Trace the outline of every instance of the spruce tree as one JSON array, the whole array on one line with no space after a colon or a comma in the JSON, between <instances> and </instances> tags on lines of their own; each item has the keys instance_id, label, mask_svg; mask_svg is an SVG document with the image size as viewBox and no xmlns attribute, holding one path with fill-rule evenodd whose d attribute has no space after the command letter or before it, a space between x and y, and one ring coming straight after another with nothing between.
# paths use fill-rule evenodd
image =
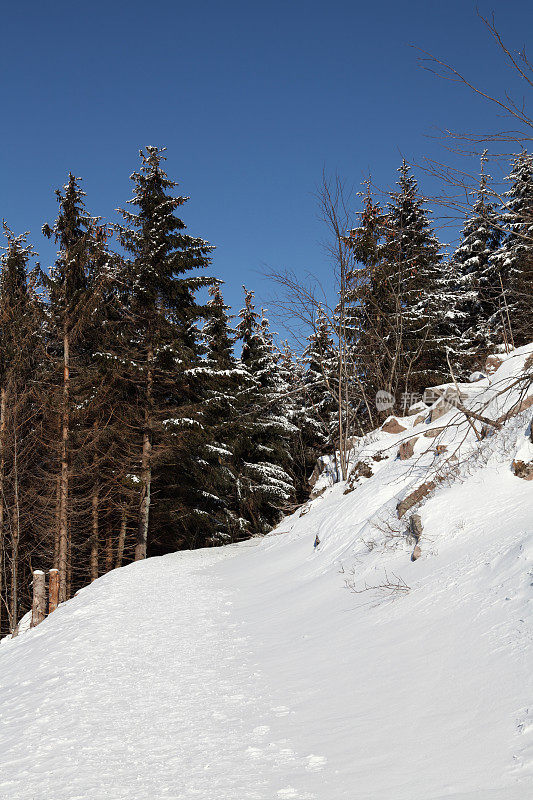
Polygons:
<instances>
[{"instance_id":1,"label":"spruce tree","mask_svg":"<svg viewBox=\"0 0 533 800\"><path fill-rule=\"evenodd\" d=\"M309 492L308 480L312 473L318 458L323 454L334 452L337 434L337 400L335 395L338 384L338 358L330 334L326 317L319 307L316 324L312 334L308 338L301 365L287 347L284 353L282 375L285 371L290 381L291 395L291 420L298 429L295 445L294 468L296 479L297 501L304 502Z\"/></svg>"},{"instance_id":2,"label":"spruce tree","mask_svg":"<svg viewBox=\"0 0 533 800\"><path fill-rule=\"evenodd\" d=\"M500 241L500 220L490 199L489 177L485 172L486 156L481 160L481 172L479 188L476 193L472 211L466 218L462 229L460 245L452 255L451 264L454 296L447 317L448 323L451 357L457 376L466 377L472 370L481 368L491 348L491 341L487 329L488 322L494 313L494 299L499 293L499 275L493 263L493 257Z\"/></svg>"},{"instance_id":3,"label":"spruce tree","mask_svg":"<svg viewBox=\"0 0 533 800\"><path fill-rule=\"evenodd\" d=\"M241 516L249 520L252 532L265 533L280 519L282 510L287 510L294 499L294 480L292 474L291 440L297 433L296 426L286 417L282 386L280 382L272 339L267 318L257 314L253 301L253 293L245 290L245 304L239 315L240 319L237 329L242 345L241 363L247 376L247 384L239 397L242 413L239 434L235 444L235 461L238 472L238 488Z\"/></svg>"},{"instance_id":4,"label":"spruce tree","mask_svg":"<svg viewBox=\"0 0 533 800\"><path fill-rule=\"evenodd\" d=\"M28 587L30 582L32 553L41 551L40 544L36 536L34 490L39 427L40 417L35 389L37 376L38 360L42 355L40 332L42 321L42 307L35 289L35 274L27 275L28 263L34 252L26 239L27 233L16 237L4 222L7 245L1 259L0 280L0 634L15 631L21 614L28 608ZM7 610L7 626L4 618L4 610Z\"/></svg>"},{"instance_id":5,"label":"spruce tree","mask_svg":"<svg viewBox=\"0 0 533 800\"><path fill-rule=\"evenodd\" d=\"M389 370L396 373L395 386L409 392L420 393L427 387L446 379L448 374L443 336L439 328L438 309L431 299L443 290L447 282L441 262L440 245L430 225L429 212L425 207L425 202L419 193L417 182L405 161L399 169L398 190L392 194L387 213L388 229L387 241L382 245L380 254L386 266L388 283L392 294L396 299L396 310L392 312L392 325L396 340L391 351L393 361Z\"/></svg>"},{"instance_id":6,"label":"spruce tree","mask_svg":"<svg viewBox=\"0 0 533 800\"><path fill-rule=\"evenodd\" d=\"M502 216L502 224L506 233L501 246L494 257L494 263L501 278L501 283L498 287L498 307L488 324L494 343L498 343L507 335L517 347L530 341L533 328L533 171L533 156L524 150L514 158L511 172L507 179L512 185L505 194L505 207Z\"/></svg>"},{"instance_id":7,"label":"spruce tree","mask_svg":"<svg viewBox=\"0 0 533 800\"><path fill-rule=\"evenodd\" d=\"M229 308L225 305L218 281L209 290L210 300L207 306L207 318L202 330L206 353L204 361L197 373L202 376L203 396L201 418L206 437L203 447L203 456L206 466L202 471L205 503L205 510L209 512L209 519L206 525L206 544L222 544L242 538L248 531L248 521L239 516L239 506L236 489L237 477L234 462L234 442L238 434L240 418L237 398L242 390L247 377L235 358L233 346L235 334L230 327Z\"/></svg>"},{"instance_id":8,"label":"spruce tree","mask_svg":"<svg viewBox=\"0 0 533 800\"><path fill-rule=\"evenodd\" d=\"M135 358L138 365L137 402L143 413L140 462L140 497L136 559L146 558L153 477L157 492L155 510L160 547L169 547L162 539L196 545L205 513L197 503L201 490L197 483L198 461L198 441L203 437L197 411L201 390L193 371L201 361L201 345L197 322L205 313L196 296L197 290L212 284L212 278L190 273L208 266L212 247L204 240L185 233L185 223L174 213L188 198L172 194L177 185L163 170L164 149L149 146L140 152L141 169L132 175L134 194L129 202L136 211L121 210L126 225L119 230L121 242L130 256L127 272L129 295L129 313L132 324L131 336L136 348Z\"/></svg>"},{"instance_id":9,"label":"spruce tree","mask_svg":"<svg viewBox=\"0 0 533 800\"><path fill-rule=\"evenodd\" d=\"M372 403L376 393L380 388L392 392L394 381L394 357L399 341L397 326L399 307L398 293L393 289L394 272L384 257L384 244L387 233L387 218L379 203L374 201L368 183L362 209L359 215L359 225L349 232L349 240L357 267L349 277L347 299L348 312L351 334L351 349L354 377L362 388L364 407L368 418L366 424L373 428L374 424Z\"/></svg>"},{"instance_id":10,"label":"spruce tree","mask_svg":"<svg viewBox=\"0 0 533 800\"><path fill-rule=\"evenodd\" d=\"M319 306L314 330L307 339L307 345L303 354L306 371L304 377L304 394L306 406L306 414L305 425L309 434L314 430L314 447L320 450L327 447L332 448L337 436L338 393L338 357L331 334L329 322L322 308Z\"/></svg>"},{"instance_id":11,"label":"spruce tree","mask_svg":"<svg viewBox=\"0 0 533 800\"><path fill-rule=\"evenodd\" d=\"M71 476L76 470L73 460L81 458L80 449L73 446L73 436L76 426L76 412L80 407L79 384L78 379L83 370L83 358L79 346L83 339L82 332L90 312L90 306L88 302L90 261L93 254L92 234L95 221L86 211L83 199L85 195L77 178L70 172L67 183L56 195L59 206L59 214L53 226L43 225L43 233L49 238L53 238L59 248L55 264L50 271L49 279L44 278L49 292L51 333L60 343L57 362L57 376L54 380L57 400L55 411L59 419L59 462L57 476L57 503L55 545L55 557L59 571L59 601L66 600L70 592L72 560L69 556L71 549L71 534L73 526L73 502ZM53 496L54 488L53 483L49 490Z\"/></svg>"}]
</instances>

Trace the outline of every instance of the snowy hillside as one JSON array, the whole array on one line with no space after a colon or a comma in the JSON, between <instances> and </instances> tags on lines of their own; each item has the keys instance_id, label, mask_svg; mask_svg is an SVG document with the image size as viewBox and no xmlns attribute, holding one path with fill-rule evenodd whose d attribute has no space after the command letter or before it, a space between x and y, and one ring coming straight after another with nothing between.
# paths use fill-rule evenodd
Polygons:
<instances>
[{"instance_id":1,"label":"snowy hillside","mask_svg":"<svg viewBox=\"0 0 533 800\"><path fill-rule=\"evenodd\" d=\"M533 536L533 482L514 475L512 464L532 462L530 387L521 379L531 346L508 355L493 375L472 383L438 388L433 406L392 422L354 445L352 481L330 486L327 469L314 489L318 496L266 537L231 547L180 553L114 570L85 589L34 629L0 643L0 797L12 800L290 800L525 800L533 796L533 658L531 616ZM415 543L406 533L412 513L421 517L420 557L411 561ZM432 484L420 504L398 506L424 484ZM498 424L494 427L471 417L471 425L456 403Z\"/></svg>"}]
</instances>

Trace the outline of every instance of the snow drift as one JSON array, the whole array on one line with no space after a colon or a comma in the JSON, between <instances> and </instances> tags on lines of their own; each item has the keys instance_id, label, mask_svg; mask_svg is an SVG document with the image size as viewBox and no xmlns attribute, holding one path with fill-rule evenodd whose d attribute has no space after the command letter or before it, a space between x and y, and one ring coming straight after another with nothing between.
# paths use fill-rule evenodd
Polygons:
<instances>
[{"instance_id":1,"label":"snow drift","mask_svg":"<svg viewBox=\"0 0 533 800\"><path fill-rule=\"evenodd\" d=\"M318 496L263 539L225 548L173 554L113 571L79 593L36 628L0 645L0 797L12 800L126 800L275 800L280 797L313 800L527 800L533 793L532 637L528 608L531 599L533 540L533 482L514 475L512 464L532 462L531 419L524 368L533 346L506 356L495 373L476 382L437 388L438 401L417 415L397 419L396 434L379 429L353 445L351 481L333 485L327 468L314 490ZM408 520L415 511L422 520L421 556L414 562ZM417 505L400 505L424 484L433 484ZM457 405L496 423L496 427L465 415Z\"/></svg>"}]
</instances>

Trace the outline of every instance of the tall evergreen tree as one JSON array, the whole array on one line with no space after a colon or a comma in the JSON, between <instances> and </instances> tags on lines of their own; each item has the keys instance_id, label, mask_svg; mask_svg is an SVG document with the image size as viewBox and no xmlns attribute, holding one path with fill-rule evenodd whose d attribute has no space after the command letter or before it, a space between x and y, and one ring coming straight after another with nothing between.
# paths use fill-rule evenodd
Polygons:
<instances>
[{"instance_id":1,"label":"tall evergreen tree","mask_svg":"<svg viewBox=\"0 0 533 800\"><path fill-rule=\"evenodd\" d=\"M485 172L486 156L482 157L480 182L471 213L466 218L462 229L460 245L452 255L451 264L454 297L447 315L451 355L457 376L465 376L475 368L480 368L491 348L491 343L487 328L488 321L494 313L494 298L500 294L499 275L493 264L493 257L500 241L500 219L490 199L489 177Z\"/></svg>"},{"instance_id":2,"label":"tall evergreen tree","mask_svg":"<svg viewBox=\"0 0 533 800\"><path fill-rule=\"evenodd\" d=\"M57 512L55 551L55 562L58 566L60 586L59 594L60 602L67 599L71 582L71 562L70 558L73 504L71 481L73 469L72 457L81 455L78 449L73 447L73 433L76 423L73 418L75 409L79 408L78 381L83 365L77 356L82 354L78 349L82 339L82 331L91 310L88 302L90 261L94 253L92 235L95 221L86 211L83 199L85 195L77 178L69 172L67 184L56 192L59 208L59 214L53 226L43 225L43 233L49 238L53 238L58 246L58 255L54 266L50 271L50 278L45 281L49 292L51 319L53 334L61 343L57 354L58 372L56 384L57 396L56 410L60 421ZM72 378L73 368L76 379L73 387ZM53 495L53 485L50 490Z\"/></svg>"},{"instance_id":3,"label":"tall evergreen tree","mask_svg":"<svg viewBox=\"0 0 533 800\"><path fill-rule=\"evenodd\" d=\"M366 424L374 427L372 403L375 393L381 389L393 391L395 376L395 354L399 345L400 332L397 327L399 317L400 299L393 283L394 273L384 256L384 243L388 232L387 218L379 203L374 202L368 182L362 210L359 214L359 225L351 231L348 238L357 267L349 277L347 297L348 314L350 321L351 343L354 377L363 389L364 403L368 418Z\"/></svg>"},{"instance_id":4,"label":"tall evergreen tree","mask_svg":"<svg viewBox=\"0 0 533 800\"><path fill-rule=\"evenodd\" d=\"M138 532L135 559L146 558L149 526L152 481L155 477L158 494L156 508L160 537L186 541L194 545L203 514L197 503L201 489L197 485L197 441L201 434L201 424L197 417L200 388L192 370L199 365L201 354L200 336L196 324L205 312L196 297L196 291L213 283L211 278L190 273L208 266L212 247L204 240L185 233L185 223L174 213L188 198L171 194L177 185L163 170L164 149L148 146L141 153L141 170L133 174L134 194L129 202L136 210L121 210L126 224L119 230L120 240L130 256L126 276L129 292L129 312L132 323L132 339L136 347L135 359L139 366L137 404L143 411ZM154 463L154 444L162 457Z\"/></svg>"},{"instance_id":5,"label":"tall evergreen tree","mask_svg":"<svg viewBox=\"0 0 533 800\"><path fill-rule=\"evenodd\" d=\"M229 308L224 303L219 284L215 283L209 290L210 298L208 305L207 318L202 331L206 349L205 360L198 372L202 377L203 392L202 421L206 436L203 450L206 466L203 473L206 508L209 512L206 534L207 544L222 544L241 538L248 533L249 522L239 515L239 505L237 495L237 476L234 464L234 442L238 434L240 417L237 399L244 387L247 380L246 372L237 363L233 347L235 333L230 327Z\"/></svg>"},{"instance_id":6,"label":"tall evergreen tree","mask_svg":"<svg viewBox=\"0 0 533 800\"><path fill-rule=\"evenodd\" d=\"M284 403L268 321L265 316L260 319L253 304L253 292L245 291L245 304L240 313L240 321L237 329L242 345L241 363L246 371L248 383L240 398L242 413L239 435L235 445L235 461L238 472L238 487L241 511L240 515L250 521L251 528L254 532L265 533L280 519L282 510L287 509L294 498L294 481L292 475L291 440L296 434L297 430L284 413Z\"/></svg>"},{"instance_id":7,"label":"tall evergreen tree","mask_svg":"<svg viewBox=\"0 0 533 800\"><path fill-rule=\"evenodd\" d=\"M16 237L4 222L4 231L8 244L1 259L0 282L0 634L15 631L21 612L26 604L31 572L31 554L40 547L35 535L33 492L39 421L35 384L38 359L43 357L40 338L42 311L32 280L27 275L28 263L33 254L32 247L26 244L26 234ZM4 619L4 610L7 610L7 626Z\"/></svg>"},{"instance_id":8,"label":"tall evergreen tree","mask_svg":"<svg viewBox=\"0 0 533 800\"><path fill-rule=\"evenodd\" d=\"M494 263L499 272L504 291L503 296L500 287L498 308L489 324L496 344L507 330L517 347L531 340L531 333L533 326L533 156L524 150L514 158L511 173L506 179L512 183L505 195L505 207L502 217L502 224L506 233L501 246L494 257Z\"/></svg>"},{"instance_id":9,"label":"tall evergreen tree","mask_svg":"<svg viewBox=\"0 0 533 800\"><path fill-rule=\"evenodd\" d=\"M446 379L448 371L445 354L445 343L439 328L435 305L429 302L432 297L443 291L446 281L441 262L440 245L430 225L429 212L425 207L425 200L420 196L417 182L405 161L399 169L398 190L391 195L391 201L388 206L388 235L380 254L384 260L388 274L387 278L391 291L397 300L397 309L394 313L393 326L397 339L392 356L397 377L396 386L412 392L421 392L427 387Z\"/></svg>"},{"instance_id":10,"label":"tall evergreen tree","mask_svg":"<svg viewBox=\"0 0 533 800\"><path fill-rule=\"evenodd\" d=\"M306 407L306 418L304 423L309 433L313 430L316 449L328 447L332 449L337 436L338 390L338 357L331 334L329 322L322 308L319 307L315 326L313 332L309 335L303 357L306 370L304 377L304 392Z\"/></svg>"}]
</instances>

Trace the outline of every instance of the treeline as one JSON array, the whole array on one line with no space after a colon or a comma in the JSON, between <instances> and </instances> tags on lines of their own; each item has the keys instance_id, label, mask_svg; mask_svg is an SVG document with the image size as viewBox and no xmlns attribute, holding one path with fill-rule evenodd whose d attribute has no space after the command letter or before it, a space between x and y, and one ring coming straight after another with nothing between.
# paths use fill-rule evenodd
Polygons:
<instances>
[{"instance_id":1,"label":"treeline","mask_svg":"<svg viewBox=\"0 0 533 800\"><path fill-rule=\"evenodd\" d=\"M338 427L336 443L342 478L346 478L351 437L375 427L382 417L374 401L379 390L390 395L398 413L422 398L425 388L454 380L468 380L472 372L483 370L487 355L497 350L507 351L533 340L533 157L524 150L513 158L506 190L499 195L485 171L486 156L482 156L479 186L470 188L470 201L457 248L447 254L432 228L430 211L408 164L402 162L396 187L385 204L376 201L368 183L357 225L347 232L349 216L341 182L325 182L321 196L322 215L329 227L338 283L337 302L330 307L316 300L316 295L286 275L275 276L287 287L293 306L305 311L326 352L332 348L336 353L330 379L336 399L335 423Z\"/></svg>"},{"instance_id":2,"label":"treeline","mask_svg":"<svg viewBox=\"0 0 533 800\"><path fill-rule=\"evenodd\" d=\"M235 325L223 300L219 279L207 276L212 246L188 233L179 209L186 202L164 170L164 151L150 146L141 153L141 168L132 175L133 193L116 226L88 214L80 181L72 175L57 196L58 216L42 231L57 244L57 259L48 271L40 268L25 235L15 235L6 225L0 280L0 632L13 631L29 604L32 568L58 568L61 601L104 572L129 561L185 548L220 545L264 533L309 496L308 479L319 454L334 453L339 477L347 477L350 439L373 428L381 417L374 400L377 390L386 390L399 401L439 382L467 378L496 347L511 348L531 339L531 298L533 282L533 160L525 151L514 159L508 191L497 204L484 170L456 252L446 258L430 223L429 211L407 164L402 164L397 187L384 207L368 191L355 229L342 224L338 194L324 193L325 217L332 223L340 291L332 307L292 281L286 282L293 314L310 323L310 332L299 356L277 343L264 313L255 309L253 292L245 290L244 305Z\"/></svg>"},{"instance_id":3,"label":"treeline","mask_svg":"<svg viewBox=\"0 0 533 800\"><path fill-rule=\"evenodd\" d=\"M357 371L371 386L386 389L397 395L400 391L421 392L426 387L451 380L451 369L457 378L466 379L472 371L482 369L487 355L497 348L509 348L526 343L532 337L533 241L533 157L524 151L514 158L507 191L500 195L492 188L482 159L479 186L471 192L472 206L464 222L458 247L446 256L430 222L430 213L406 162L400 167L397 189L384 209L367 192L359 226L350 232L346 245L353 254L357 269L346 282L346 324L353 343Z\"/></svg>"},{"instance_id":4,"label":"treeline","mask_svg":"<svg viewBox=\"0 0 533 800\"><path fill-rule=\"evenodd\" d=\"M80 181L71 174L58 196L58 218L42 231L58 245L56 263L47 271L34 264L33 252L24 235L15 235L5 226L6 242L0 274L0 590L3 633L13 630L30 604L32 568L59 569L60 600L66 600L79 587L127 561L179 549L222 544L268 531L284 514L307 496L307 476L326 439L317 428L304 444L294 398L296 368L290 352L276 349L266 316L255 311L253 293L248 291L235 331L216 279L206 275L212 248L205 240L189 235L178 213L185 201L163 169L164 151L150 146L141 153L141 168L132 175L133 196L121 214L123 223L112 226L88 213ZM235 354L236 339L243 349L240 359Z\"/></svg>"}]
</instances>

